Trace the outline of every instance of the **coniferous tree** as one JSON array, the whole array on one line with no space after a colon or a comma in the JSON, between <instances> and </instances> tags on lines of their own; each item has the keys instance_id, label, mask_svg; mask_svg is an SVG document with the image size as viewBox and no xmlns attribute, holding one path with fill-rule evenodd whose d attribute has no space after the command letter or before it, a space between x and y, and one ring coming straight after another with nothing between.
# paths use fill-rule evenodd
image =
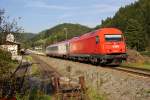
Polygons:
<instances>
[{"instance_id":1,"label":"coniferous tree","mask_svg":"<svg viewBox=\"0 0 150 100\"><path fill-rule=\"evenodd\" d=\"M143 27L137 20L133 19L129 19L127 23L126 32L125 30L125 35L127 39L127 45L130 47L128 48L139 50L137 51L145 50L145 45L146 47L145 43L146 45L145 36L145 32Z\"/></svg>"}]
</instances>

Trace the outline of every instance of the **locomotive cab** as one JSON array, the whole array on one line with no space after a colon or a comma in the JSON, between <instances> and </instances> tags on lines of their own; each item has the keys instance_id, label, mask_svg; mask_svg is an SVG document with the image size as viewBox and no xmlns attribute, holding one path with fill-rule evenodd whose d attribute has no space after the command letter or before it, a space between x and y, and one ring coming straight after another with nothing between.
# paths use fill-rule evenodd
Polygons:
<instances>
[{"instance_id":1,"label":"locomotive cab","mask_svg":"<svg viewBox=\"0 0 150 100\"><path fill-rule=\"evenodd\" d=\"M120 34L110 34L112 35L105 34L104 37L105 40L104 47L106 54L110 54L121 53L125 53L126 52L124 40L122 35Z\"/></svg>"},{"instance_id":2,"label":"locomotive cab","mask_svg":"<svg viewBox=\"0 0 150 100\"><path fill-rule=\"evenodd\" d=\"M117 29L110 29L106 30L105 28L105 31L100 32L100 37L104 37L103 38L99 40L103 43L100 44L100 48L99 50L103 56L102 59L103 60L102 63L105 62L103 63L107 62L105 63L111 63L119 65L123 60L126 60L127 56L126 51L126 47L125 40L121 31Z\"/></svg>"}]
</instances>

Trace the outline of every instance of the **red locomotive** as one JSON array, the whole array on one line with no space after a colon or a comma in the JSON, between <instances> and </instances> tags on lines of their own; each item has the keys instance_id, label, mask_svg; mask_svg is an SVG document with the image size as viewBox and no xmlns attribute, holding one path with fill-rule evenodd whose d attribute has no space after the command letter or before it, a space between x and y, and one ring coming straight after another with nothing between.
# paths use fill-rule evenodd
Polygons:
<instances>
[{"instance_id":1,"label":"red locomotive","mask_svg":"<svg viewBox=\"0 0 150 100\"><path fill-rule=\"evenodd\" d=\"M61 57L69 59L77 60L82 61L89 61L93 63L104 64L120 64L124 59L125 61L127 57L126 50L126 46L124 38L122 33L119 29L113 28L102 28L95 31L87 33L81 36L72 38L72 39L61 42L54 44L51 45L46 48L46 54L49 56Z\"/></svg>"}]
</instances>

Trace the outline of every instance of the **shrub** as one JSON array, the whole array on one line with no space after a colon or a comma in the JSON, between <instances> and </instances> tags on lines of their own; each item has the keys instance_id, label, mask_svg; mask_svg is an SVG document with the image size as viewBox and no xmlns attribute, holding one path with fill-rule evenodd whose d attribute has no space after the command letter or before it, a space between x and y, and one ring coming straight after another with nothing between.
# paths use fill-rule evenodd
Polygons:
<instances>
[{"instance_id":1,"label":"shrub","mask_svg":"<svg viewBox=\"0 0 150 100\"><path fill-rule=\"evenodd\" d=\"M7 51L5 51L1 49L0 50L0 60L1 60L11 61L11 53Z\"/></svg>"},{"instance_id":2,"label":"shrub","mask_svg":"<svg viewBox=\"0 0 150 100\"><path fill-rule=\"evenodd\" d=\"M150 58L150 51L145 51L141 52L142 55L149 56Z\"/></svg>"},{"instance_id":3,"label":"shrub","mask_svg":"<svg viewBox=\"0 0 150 100\"><path fill-rule=\"evenodd\" d=\"M0 49L0 76L3 76L0 78L3 78L9 76L12 68L14 68L15 64L11 59L11 53L8 52Z\"/></svg>"}]
</instances>

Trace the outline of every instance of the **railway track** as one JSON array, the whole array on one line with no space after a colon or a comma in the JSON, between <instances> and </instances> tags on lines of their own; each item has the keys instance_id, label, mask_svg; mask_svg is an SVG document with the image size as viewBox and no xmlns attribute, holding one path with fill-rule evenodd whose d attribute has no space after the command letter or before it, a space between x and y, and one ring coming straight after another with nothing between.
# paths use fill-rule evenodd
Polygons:
<instances>
[{"instance_id":1,"label":"railway track","mask_svg":"<svg viewBox=\"0 0 150 100\"><path fill-rule=\"evenodd\" d=\"M106 68L111 68L111 69L125 72L138 75L146 77L150 77L150 70L143 69L132 67L124 67L120 66L118 67L108 67Z\"/></svg>"},{"instance_id":2,"label":"railway track","mask_svg":"<svg viewBox=\"0 0 150 100\"><path fill-rule=\"evenodd\" d=\"M36 55L31 55L34 60L35 63L38 64L38 69L39 67L41 74L42 72L42 76L47 76L47 78L50 77L48 78L54 77L58 77L62 76L57 70L48 64L46 63L42 60Z\"/></svg>"},{"instance_id":3,"label":"railway track","mask_svg":"<svg viewBox=\"0 0 150 100\"><path fill-rule=\"evenodd\" d=\"M54 91L54 99L66 100L70 100L72 98L74 100L88 100L86 99L84 98L88 98L85 93L86 89L85 88L84 77L79 77L79 83L71 81L72 80L67 81L69 78L70 77L66 78L68 77L63 77L63 75L62 75L54 68L46 61L45 61L38 55L31 55L33 59L34 63L38 63L38 68L40 69L40 73L42 73L42 76L44 80L42 81L49 80L47 81L51 80L51 84Z\"/></svg>"},{"instance_id":4,"label":"railway track","mask_svg":"<svg viewBox=\"0 0 150 100\"><path fill-rule=\"evenodd\" d=\"M150 70L138 68L133 67L129 67L125 66L126 67L120 66L118 67L105 67L107 68L120 71L124 71L125 72L134 74L147 77L150 77Z\"/></svg>"},{"instance_id":5,"label":"railway track","mask_svg":"<svg viewBox=\"0 0 150 100\"><path fill-rule=\"evenodd\" d=\"M37 66L39 70L40 78L39 77L40 81L39 79L41 85L40 90L41 91L44 93L50 95L48 94L53 95L54 91L54 87L52 85L52 78L57 77L61 77L62 75L58 72L57 71L56 69L55 69L50 65L45 62L37 55L32 54L31 56L33 59L33 64L37 64ZM48 87L50 88L47 88Z\"/></svg>"}]
</instances>

